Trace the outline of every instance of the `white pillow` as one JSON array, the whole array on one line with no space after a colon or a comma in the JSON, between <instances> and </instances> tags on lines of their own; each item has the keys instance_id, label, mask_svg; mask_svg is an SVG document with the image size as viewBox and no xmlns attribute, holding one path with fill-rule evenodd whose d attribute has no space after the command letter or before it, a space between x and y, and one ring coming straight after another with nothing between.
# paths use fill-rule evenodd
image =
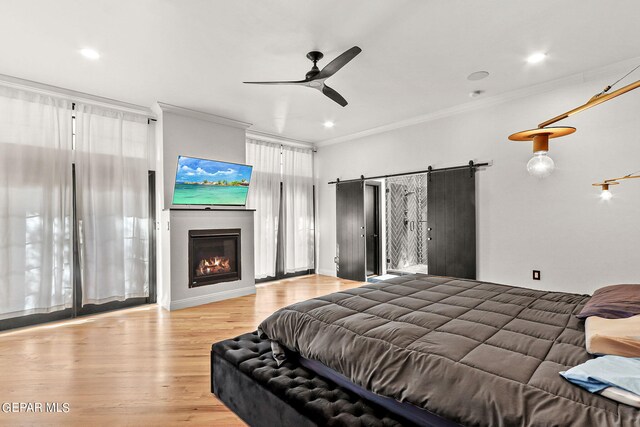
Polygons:
<instances>
[{"instance_id":1,"label":"white pillow","mask_svg":"<svg viewBox=\"0 0 640 427\"><path fill-rule=\"evenodd\" d=\"M603 396L621 403L639 408L640 408L640 396L625 390L615 387L607 387L599 393Z\"/></svg>"}]
</instances>

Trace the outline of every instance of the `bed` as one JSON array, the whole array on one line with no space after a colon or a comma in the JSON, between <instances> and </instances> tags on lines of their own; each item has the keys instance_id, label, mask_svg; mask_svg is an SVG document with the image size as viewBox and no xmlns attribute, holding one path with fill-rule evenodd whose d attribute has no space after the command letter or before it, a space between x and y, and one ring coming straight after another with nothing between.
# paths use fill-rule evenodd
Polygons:
<instances>
[{"instance_id":1,"label":"bed","mask_svg":"<svg viewBox=\"0 0 640 427\"><path fill-rule=\"evenodd\" d=\"M367 285L294 304L277 311L261 323L258 330L261 345L269 345L275 365L296 366L349 390L372 406L388 412L403 424L438 425L439 420L453 424L486 426L517 425L527 426L576 425L584 426L637 425L639 410L590 393L567 382L558 373L592 358L585 350L584 323L575 317L590 296L541 291L469 280L415 274ZM416 411L436 418L416 418Z\"/></svg>"}]
</instances>

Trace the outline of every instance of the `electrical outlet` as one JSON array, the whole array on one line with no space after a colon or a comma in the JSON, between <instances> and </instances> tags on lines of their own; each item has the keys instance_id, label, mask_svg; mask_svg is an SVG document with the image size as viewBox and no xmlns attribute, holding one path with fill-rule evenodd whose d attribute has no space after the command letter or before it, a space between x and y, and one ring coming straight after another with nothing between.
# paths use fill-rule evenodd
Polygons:
<instances>
[{"instance_id":1,"label":"electrical outlet","mask_svg":"<svg viewBox=\"0 0 640 427\"><path fill-rule=\"evenodd\" d=\"M541 272L538 270L533 270L533 280L541 280Z\"/></svg>"}]
</instances>

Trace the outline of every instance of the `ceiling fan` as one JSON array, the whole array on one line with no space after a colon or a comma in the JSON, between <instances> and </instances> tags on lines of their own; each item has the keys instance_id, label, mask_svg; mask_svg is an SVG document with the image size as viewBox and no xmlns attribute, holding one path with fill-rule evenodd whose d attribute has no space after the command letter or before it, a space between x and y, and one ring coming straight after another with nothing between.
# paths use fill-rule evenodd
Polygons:
<instances>
[{"instance_id":1,"label":"ceiling fan","mask_svg":"<svg viewBox=\"0 0 640 427\"><path fill-rule=\"evenodd\" d=\"M318 61L322 59L324 55L318 51L311 51L306 55L309 60L313 61L313 66L311 70L307 72L304 80L294 81L272 81L250 82L242 82L248 84L283 85L301 85L319 90L328 97L337 103L344 107L349 103L336 91L325 84L325 80L333 75L362 51L359 47L354 46L340 55L328 64L321 70L316 65Z\"/></svg>"}]
</instances>

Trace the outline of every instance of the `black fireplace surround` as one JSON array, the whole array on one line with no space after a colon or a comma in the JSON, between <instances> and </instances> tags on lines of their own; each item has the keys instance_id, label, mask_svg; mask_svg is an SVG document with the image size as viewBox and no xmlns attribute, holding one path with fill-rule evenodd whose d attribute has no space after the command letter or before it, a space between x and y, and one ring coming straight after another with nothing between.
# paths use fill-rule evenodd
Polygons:
<instances>
[{"instance_id":1,"label":"black fireplace surround","mask_svg":"<svg viewBox=\"0 0 640 427\"><path fill-rule=\"evenodd\" d=\"M241 280L241 253L240 243L241 229L210 229L206 230L189 230L189 288L231 281Z\"/></svg>"}]
</instances>

